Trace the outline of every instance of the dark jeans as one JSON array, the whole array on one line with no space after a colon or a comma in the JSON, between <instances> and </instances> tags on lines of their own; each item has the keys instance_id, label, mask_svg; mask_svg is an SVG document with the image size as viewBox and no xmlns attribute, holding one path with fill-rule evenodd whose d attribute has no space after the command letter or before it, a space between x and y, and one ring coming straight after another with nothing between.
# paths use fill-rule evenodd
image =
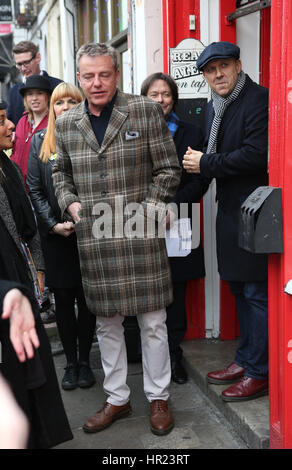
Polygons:
<instances>
[{"instance_id":1,"label":"dark jeans","mask_svg":"<svg viewBox=\"0 0 292 470\"><path fill-rule=\"evenodd\" d=\"M187 327L187 323L185 305L185 295L186 291L187 281L183 282L173 282L173 294L174 298L173 303L166 307L167 315L166 325L167 325L170 356L172 362L180 360L182 356L182 350L180 345L186 333Z\"/></svg>"},{"instance_id":2,"label":"dark jeans","mask_svg":"<svg viewBox=\"0 0 292 470\"><path fill-rule=\"evenodd\" d=\"M88 309L86 303L82 287L76 288L57 288L52 289L54 293L55 301L56 321L60 337L64 350L65 355L68 363L77 363L77 344L79 351L79 361L89 362L89 355L92 344L94 332L95 332L96 318ZM76 318L75 309L75 300L77 300L78 313Z\"/></svg>"},{"instance_id":3,"label":"dark jeans","mask_svg":"<svg viewBox=\"0 0 292 470\"><path fill-rule=\"evenodd\" d=\"M235 296L240 329L240 343L236 352L235 363L245 368L245 375L258 379L266 379L268 376L268 281L262 282L229 282L230 289Z\"/></svg>"}]
</instances>

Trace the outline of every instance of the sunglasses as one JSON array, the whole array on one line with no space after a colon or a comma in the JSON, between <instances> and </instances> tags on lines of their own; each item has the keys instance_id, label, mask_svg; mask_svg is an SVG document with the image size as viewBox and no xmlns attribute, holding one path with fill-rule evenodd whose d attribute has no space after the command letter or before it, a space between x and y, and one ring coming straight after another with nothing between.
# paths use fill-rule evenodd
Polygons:
<instances>
[{"instance_id":1,"label":"sunglasses","mask_svg":"<svg viewBox=\"0 0 292 470\"><path fill-rule=\"evenodd\" d=\"M25 67L29 65L34 58L35 60L36 54L34 55L28 60L22 62L16 63L15 64L18 69L19 69L24 66Z\"/></svg>"}]
</instances>

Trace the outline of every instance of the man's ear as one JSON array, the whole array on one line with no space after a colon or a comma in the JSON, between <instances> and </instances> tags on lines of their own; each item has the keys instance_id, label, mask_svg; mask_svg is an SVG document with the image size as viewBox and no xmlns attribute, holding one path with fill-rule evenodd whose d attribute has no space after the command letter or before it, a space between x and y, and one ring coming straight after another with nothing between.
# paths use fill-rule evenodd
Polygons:
<instances>
[{"instance_id":1,"label":"man's ear","mask_svg":"<svg viewBox=\"0 0 292 470\"><path fill-rule=\"evenodd\" d=\"M78 72L76 73L77 79L79 84L81 85L80 77L80 73Z\"/></svg>"},{"instance_id":2,"label":"man's ear","mask_svg":"<svg viewBox=\"0 0 292 470\"><path fill-rule=\"evenodd\" d=\"M37 52L35 59L37 64L40 64L41 60L41 57L40 52Z\"/></svg>"},{"instance_id":3,"label":"man's ear","mask_svg":"<svg viewBox=\"0 0 292 470\"><path fill-rule=\"evenodd\" d=\"M120 70L118 69L117 68L116 75L116 84L118 84L118 82L120 74Z\"/></svg>"},{"instance_id":4,"label":"man's ear","mask_svg":"<svg viewBox=\"0 0 292 470\"><path fill-rule=\"evenodd\" d=\"M242 70L242 63L240 59L237 59L236 61L236 65L237 73L239 74Z\"/></svg>"}]
</instances>

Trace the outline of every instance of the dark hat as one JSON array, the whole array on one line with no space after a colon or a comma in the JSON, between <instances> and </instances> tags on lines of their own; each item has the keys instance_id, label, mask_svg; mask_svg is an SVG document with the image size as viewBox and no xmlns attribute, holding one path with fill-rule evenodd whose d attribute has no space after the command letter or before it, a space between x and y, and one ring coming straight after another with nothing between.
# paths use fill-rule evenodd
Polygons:
<instances>
[{"instance_id":1,"label":"dark hat","mask_svg":"<svg viewBox=\"0 0 292 470\"><path fill-rule=\"evenodd\" d=\"M24 96L26 92L27 91L31 89L36 89L45 91L50 94L52 93L50 82L47 78L41 75L32 75L27 78L24 86L19 89L20 95Z\"/></svg>"},{"instance_id":2,"label":"dark hat","mask_svg":"<svg viewBox=\"0 0 292 470\"><path fill-rule=\"evenodd\" d=\"M205 65L209 62L213 60L224 58L230 58L239 59L240 53L240 48L236 45L232 43L224 41L219 42L214 42L207 46L197 59L196 64L198 70L202 71Z\"/></svg>"},{"instance_id":3,"label":"dark hat","mask_svg":"<svg viewBox=\"0 0 292 470\"><path fill-rule=\"evenodd\" d=\"M0 110L6 109L7 107L7 103L0 98Z\"/></svg>"}]
</instances>

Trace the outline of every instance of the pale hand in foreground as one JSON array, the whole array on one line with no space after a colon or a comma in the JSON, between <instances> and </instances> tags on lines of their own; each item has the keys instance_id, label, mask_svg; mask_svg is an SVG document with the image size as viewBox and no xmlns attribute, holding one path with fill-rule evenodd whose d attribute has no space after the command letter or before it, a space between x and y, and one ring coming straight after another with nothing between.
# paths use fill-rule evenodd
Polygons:
<instances>
[{"instance_id":1,"label":"pale hand in foreground","mask_svg":"<svg viewBox=\"0 0 292 470\"><path fill-rule=\"evenodd\" d=\"M25 415L18 405L7 383L0 374L0 449L25 449L27 444L29 429L29 424Z\"/></svg>"},{"instance_id":2,"label":"pale hand in foreground","mask_svg":"<svg viewBox=\"0 0 292 470\"><path fill-rule=\"evenodd\" d=\"M38 348L40 343L35 328L35 321L30 303L26 296L18 289L13 288L4 296L2 319L10 319L10 339L14 349L20 361L21 362L25 362L26 358L31 359L34 355L34 347Z\"/></svg>"}]
</instances>

